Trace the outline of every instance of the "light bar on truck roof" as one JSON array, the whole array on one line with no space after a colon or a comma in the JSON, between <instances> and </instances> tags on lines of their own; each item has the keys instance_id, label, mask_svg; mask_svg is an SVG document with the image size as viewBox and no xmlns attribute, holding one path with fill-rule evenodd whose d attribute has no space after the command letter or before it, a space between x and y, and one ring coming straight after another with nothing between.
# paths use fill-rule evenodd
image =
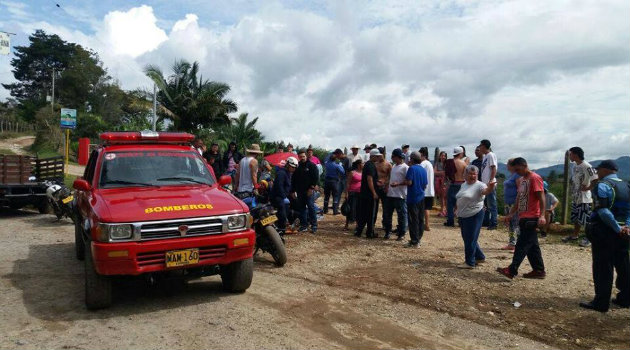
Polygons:
<instances>
[{"instance_id":1,"label":"light bar on truck roof","mask_svg":"<svg viewBox=\"0 0 630 350\"><path fill-rule=\"evenodd\" d=\"M188 133L170 132L141 131L139 132L106 132L100 134L100 138L104 143L109 144L136 143L175 143L179 144L184 143L190 143L195 139L194 135Z\"/></svg>"}]
</instances>

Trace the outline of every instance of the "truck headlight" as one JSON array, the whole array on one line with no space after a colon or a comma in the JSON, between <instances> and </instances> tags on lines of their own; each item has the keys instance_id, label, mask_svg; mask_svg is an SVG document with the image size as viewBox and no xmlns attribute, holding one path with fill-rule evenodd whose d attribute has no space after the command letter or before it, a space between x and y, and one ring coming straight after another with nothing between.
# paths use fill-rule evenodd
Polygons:
<instances>
[{"instance_id":1,"label":"truck headlight","mask_svg":"<svg viewBox=\"0 0 630 350\"><path fill-rule=\"evenodd\" d=\"M227 220L229 230L234 230L243 229L246 227L247 223L247 216L248 215L244 214L243 215L239 215L229 216Z\"/></svg>"},{"instance_id":2,"label":"truck headlight","mask_svg":"<svg viewBox=\"0 0 630 350\"><path fill-rule=\"evenodd\" d=\"M131 238L133 233L132 226L127 224L123 224L119 225L107 225L107 229L109 234L109 238L112 240L120 240L129 239Z\"/></svg>"}]
</instances>

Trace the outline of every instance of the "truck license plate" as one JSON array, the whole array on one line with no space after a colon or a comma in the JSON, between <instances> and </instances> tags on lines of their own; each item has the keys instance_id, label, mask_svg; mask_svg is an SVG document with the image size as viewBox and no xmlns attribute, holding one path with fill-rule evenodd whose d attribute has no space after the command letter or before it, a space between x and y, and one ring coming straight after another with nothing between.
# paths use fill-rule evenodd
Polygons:
<instances>
[{"instance_id":1,"label":"truck license plate","mask_svg":"<svg viewBox=\"0 0 630 350\"><path fill-rule=\"evenodd\" d=\"M261 224L264 226L270 225L271 224L278 220L277 216L273 215L270 216L261 220Z\"/></svg>"},{"instance_id":2,"label":"truck license plate","mask_svg":"<svg viewBox=\"0 0 630 350\"><path fill-rule=\"evenodd\" d=\"M62 203L65 204L66 204L70 202L75 198L71 195L72 196L69 196L62 200Z\"/></svg>"},{"instance_id":3,"label":"truck license plate","mask_svg":"<svg viewBox=\"0 0 630 350\"><path fill-rule=\"evenodd\" d=\"M196 249L191 249L172 251L166 252L165 259L166 263L166 267L176 267L190 265L199 263L199 249L195 248Z\"/></svg>"}]
</instances>

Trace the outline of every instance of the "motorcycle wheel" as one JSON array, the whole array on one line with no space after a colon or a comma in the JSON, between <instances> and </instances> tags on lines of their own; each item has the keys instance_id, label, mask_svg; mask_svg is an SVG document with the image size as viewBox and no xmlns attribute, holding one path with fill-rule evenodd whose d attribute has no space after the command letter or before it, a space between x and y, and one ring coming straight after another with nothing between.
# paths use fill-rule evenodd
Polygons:
<instances>
[{"instance_id":1,"label":"motorcycle wheel","mask_svg":"<svg viewBox=\"0 0 630 350\"><path fill-rule=\"evenodd\" d=\"M272 226L268 226L264 228L264 233L270 241L269 252L274 259L276 265L280 267L285 265L287 261L286 249L279 234L276 229Z\"/></svg>"}]
</instances>

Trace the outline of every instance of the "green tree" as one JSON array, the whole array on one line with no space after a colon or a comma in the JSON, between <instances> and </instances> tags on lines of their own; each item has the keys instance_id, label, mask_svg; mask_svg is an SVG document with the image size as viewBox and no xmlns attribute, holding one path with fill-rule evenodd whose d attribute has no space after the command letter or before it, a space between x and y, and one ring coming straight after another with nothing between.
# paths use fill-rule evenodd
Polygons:
<instances>
[{"instance_id":1,"label":"green tree","mask_svg":"<svg viewBox=\"0 0 630 350\"><path fill-rule=\"evenodd\" d=\"M203 128L216 128L230 123L229 114L237 111L237 104L226 97L230 90L229 85L219 82L204 80L199 73L199 66L197 62L190 63L184 60L174 62L172 67L173 73L166 78L160 68L154 65L147 65L144 70L146 75L153 80L159 89L157 98L161 106L159 113L161 118L171 120L173 124L173 129L195 132Z\"/></svg>"},{"instance_id":2,"label":"green tree","mask_svg":"<svg viewBox=\"0 0 630 350\"><path fill-rule=\"evenodd\" d=\"M258 143L262 146L263 138L264 140L262 133L256 129L257 117L250 120L248 120L248 113L241 113L239 117L230 119L230 124L219 127L216 132L216 141L223 149L227 149L227 145L232 141L237 142L237 149L242 150L254 143Z\"/></svg>"},{"instance_id":3,"label":"green tree","mask_svg":"<svg viewBox=\"0 0 630 350\"><path fill-rule=\"evenodd\" d=\"M58 35L48 35L41 29L29 36L29 46L16 46L14 50L16 58L11 59L12 71L17 82L3 85L19 103L21 118L31 122L39 109L46 105L46 96L51 94L53 70L60 74L56 83L55 92L60 104L81 110L85 109L96 86L107 83L110 79L98 58L94 52L86 50L79 45L62 40Z\"/></svg>"},{"instance_id":4,"label":"green tree","mask_svg":"<svg viewBox=\"0 0 630 350\"><path fill-rule=\"evenodd\" d=\"M548 175L547 178L548 183L551 184L555 183L556 182L558 177L555 170L551 170Z\"/></svg>"}]
</instances>

